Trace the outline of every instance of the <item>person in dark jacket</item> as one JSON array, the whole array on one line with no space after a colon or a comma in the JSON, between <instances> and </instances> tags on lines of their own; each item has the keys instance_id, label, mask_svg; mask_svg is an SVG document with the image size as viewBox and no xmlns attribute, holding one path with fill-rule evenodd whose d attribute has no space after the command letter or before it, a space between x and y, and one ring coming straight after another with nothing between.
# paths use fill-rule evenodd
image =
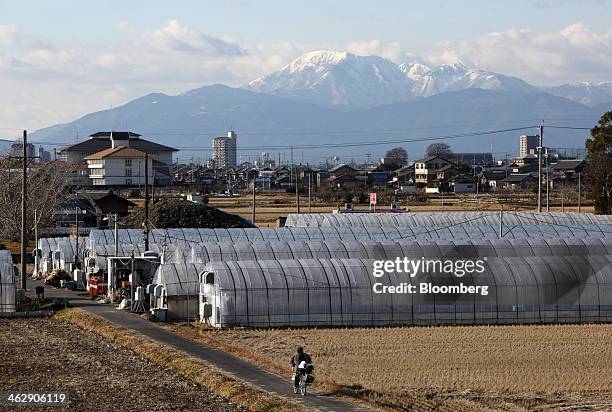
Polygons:
<instances>
[{"instance_id":1,"label":"person in dark jacket","mask_svg":"<svg viewBox=\"0 0 612 412\"><path fill-rule=\"evenodd\" d=\"M309 354L303 351L305 350L301 346L297 348L297 353L291 357L290 362L294 375L293 374L294 386L296 389L299 385L299 381L300 371L298 371L298 367L304 360L308 365L312 364L312 360Z\"/></svg>"}]
</instances>

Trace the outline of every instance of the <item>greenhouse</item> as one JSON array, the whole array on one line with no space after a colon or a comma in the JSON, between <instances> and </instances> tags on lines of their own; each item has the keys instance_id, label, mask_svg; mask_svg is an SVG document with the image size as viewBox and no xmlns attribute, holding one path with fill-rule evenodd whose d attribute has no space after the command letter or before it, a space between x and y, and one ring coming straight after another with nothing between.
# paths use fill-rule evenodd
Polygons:
<instances>
[{"instance_id":1,"label":"greenhouse","mask_svg":"<svg viewBox=\"0 0 612 412\"><path fill-rule=\"evenodd\" d=\"M77 251L76 237L60 237L58 238L42 238L38 240L38 248L40 257L37 257L35 262L37 269L43 276L57 268L68 271L72 269ZM87 237L81 236L78 240L78 248L79 258L82 260L89 242Z\"/></svg>"},{"instance_id":2,"label":"greenhouse","mask_svg":"<svg viewBox=\"0 0 612 412\"><path fill-rule=\"evenodd\" d=\"M578 256L594 254L612 254L612 239L582 238L555 239L542 238L528 239L494 239L419 241L414 240L356 241L342 241L338 240L322 241L288 241L221 243L210 242L192 245L190 250L191 254L189 261L193 263L205 263L217 261L267 260L326 258L387 259L399 257L419 258L424 257L455 257L459 258L482 257L543 256Z\"/></svg>"},{"instance_id":3,"label":"greenhouse","mask_svg":"<svg viewBox=\"0 0 612 412\"><path fill-rule=\"evenodd\" d=\"M14 312L16 309L16 289L14 268L11 255L8 250L0 250L0 312Z\"/></svg>"},{"instance_id":4,"label":"greenhouse","mask_svg":"<svg viewBox=\"0 0 612 412\"><path fill-rule=\"evenodd\" d=\"M159 293L154 294L152 301L152 308L167 309L167 320L183 320L196 319L198 315L199 283L199 276L204 268L204 264L178 263L174 264L168 263L159 266L155 274L153 285L162 285L159 289Z\"/></svg>"},{"instance_id":5,"label":"greenhouse","mask_svg":"<svg viewBox=\"0 0 612 412\"><path fill-rule=\"evenodd\" d=\"M596 215L588 213L560 212L545 212L541 213L505 211L501 214L497 211L451 212L389 213L332 213L310 214L289 214L285 223L285 227L311 227L334 226L346 227L365 226L375 227L394 226L428 226L463 225L477 226L484 225L499 225L501 217L505 225L535 225L539 224L558 225L597 224L612 224L612 216L606 215Z\"/></svg>"},{"instance_id":6,"label":"greenhouse","mask_svg":"<svg viewBox=\"0 0 612 412\"><path fill-rule=\"evenodd\" d=\"M507 239L540 238L589 237L603 238L612 236L612 225L604 224L584 224L562 225L547 224L535 225L502 225L497 224L472 226L468 225L434 226L369 227L365 226L345 227L339 226L320 227L250 228L210 229L152 229L150 242L159 244L172 243L237 242L315 240L383 240L406 239L487 239L503 238ZM99 245L114 244L113 230L92 230L89 238L90 250ZM142 236L134 237L132 230L119 230L119 243L143 244Z\"/></svg>"},{"instance_id":7,"label":"greenhouse","mask_svg":"<svg viewBox=\"0 0 612 412\"><path fill-rule=\"evenodd\" d=\"M460 277L455 273L424 271L412 276L392 270L379 277L373 277L374 260L362 259L304 259L213 262L206 264L200 278L200 320L215 327L239 326L252 327L357 326L463 324L494 324L612 322L612 255L590 255L586 256L540 256L488 258L481 273L471 273Z\"/></svg>"}]
</instances>

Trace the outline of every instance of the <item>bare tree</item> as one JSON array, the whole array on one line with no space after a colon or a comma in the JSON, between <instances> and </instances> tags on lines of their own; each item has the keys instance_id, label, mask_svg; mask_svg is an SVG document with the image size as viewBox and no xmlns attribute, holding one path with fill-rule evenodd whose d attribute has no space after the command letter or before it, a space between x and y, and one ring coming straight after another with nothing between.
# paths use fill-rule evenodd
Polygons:
<instances>
[{"instance_id":1,"label":"bare tree","mask_svg":"<svg viewBox=\"0 0 612 412\"><path fill-rule=\"evenodd\" d=\"M37 211L37 222L40 227L50 226L54 212L69 198L67 177L68 169L59 162L49 162L41 165L30 165L27 175L28 179L27 207L28 211L26 228L29 236L32 234L34 225L34 210ZM13 159L2 159L0 163L0 236L5 239L19 240L21 233L21 200L22 196L21 175L21 163Z\"/></svg>"},{"instance_id":2,"label":"bare tree","mask_svg":"<svg viewBox=\"0 0 612 412\"><path fill-rule=\"evenodd\" d=\"M389 159L389 161L398 165L403 165L407 163L408 157L408 153L404 148L400 147L396 147L387 151L385 155L385 160Z\"/></svg>"},{"instance_id":3,"label":"bare tree","mask_svg":"<svg viewBox=\"0 0 612 412\"><path fill-rule=\"evenodd\" d=\"M426 157L437 156L444 158L448 158L452 157L453 152L448 144L444 143L433 143L427 147L425 155Z\"/></svg>"}]
</instances>

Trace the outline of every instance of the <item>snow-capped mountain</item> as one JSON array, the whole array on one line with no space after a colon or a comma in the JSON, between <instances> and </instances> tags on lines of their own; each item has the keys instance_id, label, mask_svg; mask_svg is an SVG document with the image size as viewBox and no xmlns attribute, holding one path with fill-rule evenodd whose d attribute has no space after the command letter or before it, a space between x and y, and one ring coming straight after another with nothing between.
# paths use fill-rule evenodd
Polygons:
<instances>
[{"instance_id":1,"label":"snow-capped mountain","mask_svg":"<svg viewBox=\"0 0 612 412\"><path fill-rule=\"evenodd\" d=\"M519 94L530 93L536 91L534 87L523 81L517 78L477 69L471 69L460 63L448 64L433 67L429 67L422 64L414 63L405 63L398 66L414 84L412 88L412 94L416 96L430 96L441 93L451 91L455 91L472 88L477 88L515 94Z\"/></svg>"},{"instance_id":2,"label":"snow-capped mountain","mask_svg":"<svg viewBox=\"0 0 612 412\"><path fill-rule=\"evenodd\" d=\"M578 83L574 83L548 87L542 87L541 90L547 93L569 99L589 106L593 106L604 103L612 102L612 82L593 83L585 82Z\"/></svg>"},{"instance_id":3,"label":"snow-capped mountain","mask_svg":"<svg viewBox=\"0 0 612 412\"><path fill-rule=\"evenodd\" d=\"M411 82L399 68L397 64L379 56L358 56L347 52L315 51L302 55L278 71L266 76L254 80L244 87L250 90L271 94L299 97L307 101L325 105L367 107L411 100Z\"/></svg>"},{"instance_id":4,"label":"snow-capped mountain","mask_svg":"<svg viewBox=\"0 0 612 412\"><path fill-rule=\"evenodd\" d=\"M418 63L403 63L399 65L387 59L377 56L361 56L345 52L325 51L315 51L302 55L278 71L250 82L245 88L254 91L271 94L300 97L307 101L332 106L367 107L409 101L415 97L425 97L449 91L478 88L509 93L528 93L538 91L534 87L517 78L481 70L468 68L461 63L449 64L432 67Z\"/></svg>"}]
</instances>

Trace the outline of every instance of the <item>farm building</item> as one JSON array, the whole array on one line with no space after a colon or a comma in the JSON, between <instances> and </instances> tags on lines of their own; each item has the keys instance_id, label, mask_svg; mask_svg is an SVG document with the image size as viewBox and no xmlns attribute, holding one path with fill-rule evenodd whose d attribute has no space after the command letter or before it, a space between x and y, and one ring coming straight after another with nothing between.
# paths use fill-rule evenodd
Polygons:
<instances>
[{"instance_id":1,"label":"farm building","mask_svg":"<svg viewBox=\"0 0 612 412\"><path fill-rule=\"evenodd\" d=\"M499 225L501 216L505 225L535 225L539 224L556 225L597 224L612 224L612 216L581 213L548 212L542 213L505 211L501 214L493 211L462 212L394 213L347 213L295 214L288 214L284 227L314 227L335 226L344 227L367 226L373 227L396 226L426 226L430 227L450 225L468 225L472 226L489 225Z\"/></svg>"},{"instance_id":2,"label":"farm building","mask_svg":"<svg viewBox=\"0 0 612 412\"><path fill-rule=\"evenodd\" d=\"M363 259L306 259L210 262L206 265L200 277L200 320L215 327L238 326L252 327L349 326L467 324L487 324L612 322L612 255L592 255L587 256L540 256L489 258L482 273L466 275L460 278L455 275L423 271L414 277L398 272L389 272L378 278L372 277L374 261ZM404 291L411 285L421 292L423 285L430 290L447 291L442 293L409 293ZM376 293L390 286L404 289L394 293ZM475 292L463 293L461 287Z\"/></svg>"},{"instance_id":3,"label":"farm building","mask_svg":"<svg viewBox=\"0 0 612 412\"><path fill-rule=\"evenodd\" d=\"M10 252L6 250L0 250L0 312L12 312L16 311L16 283L14 268Z\"/></svg>"},{"instance_id":4,"label":"farm building","mask_svg":"<svg viewBox=\"0 0 612 412\"><path fill-rule=\"evenodd\" d=\"M87 267L91 272L106 271L107 267L106 259L113 256L130 257L133 252L136 257L141 256L145 251L144 244L138 244L118 243L117 248L118 255L116 254L115 245L98 245L92 250L87 250ZM187 262L190 258L192 253L189 245L182 243L174 243L165 245L153 243L149 245L149 251L155 252L161 258L164 263L174 263Z\"/></svg>"}]
</instances>

